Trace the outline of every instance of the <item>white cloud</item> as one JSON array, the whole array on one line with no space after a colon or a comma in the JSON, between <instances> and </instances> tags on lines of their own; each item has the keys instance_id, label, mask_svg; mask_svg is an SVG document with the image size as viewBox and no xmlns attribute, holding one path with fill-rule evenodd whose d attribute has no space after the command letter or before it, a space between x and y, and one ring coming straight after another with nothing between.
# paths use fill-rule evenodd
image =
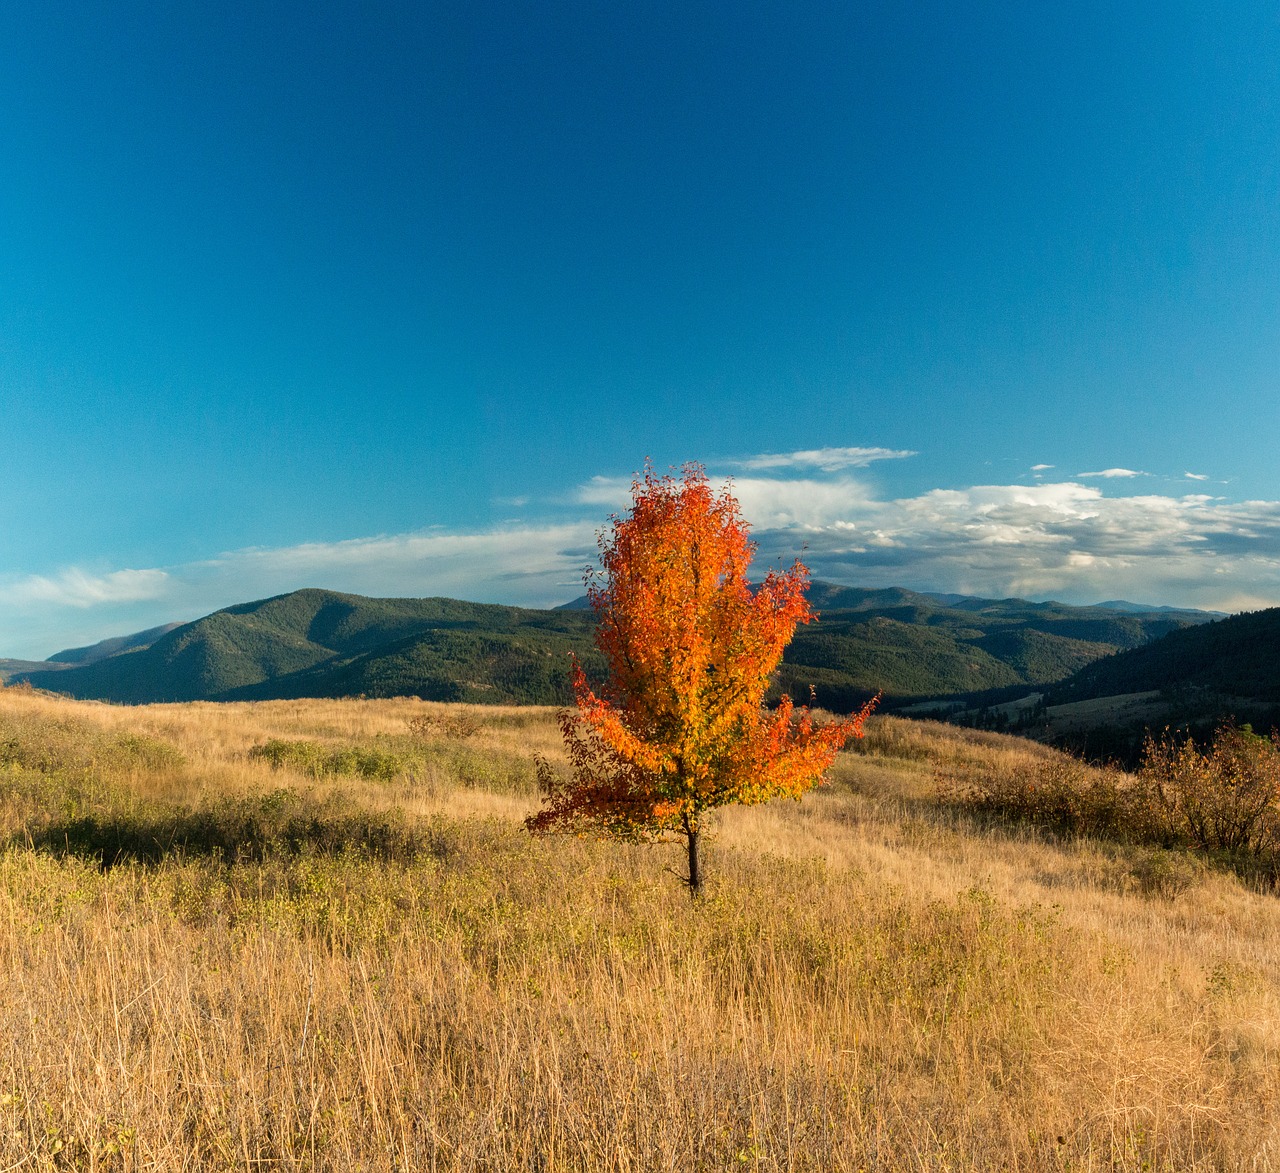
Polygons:
<instances>
[{"instance_id":1,"label":"white cloud","mask_svg":"<svg viewBox=\"0 0 1280 1173\"><path fill-rule=\"evenodd\" d=\"M168 585L168 575L160 569L121 570L95 576L76 568L69 568L52 577L33 575L0 583L0 605L16 608L34 604L58 607L88 608L106 604L129 603L162 598Z\"/></svg>"},{"instance_id":2,"label":"white cloud","mask_svg":"<svg viewBox=\"0 0 1280 1173\"><path fill-rule=\"evenodd\" d=\"M595 476L585 484L578 486L572 498L575 503L585 505L600 506L611 509L624 509L631 503L632 477L613 477Z\"/></svg>"},{"instance_id":3,"label":"white cloud","mask_svg":"<svg viewBox=\"0 0 1280 1173\"><path fill-rule=\"evenodd\" d=\"M1205 494L1108 497L1100 486L1070 481L933 490L915 497L881 500L855 476L792 478L753 476L731 482L765 560L785 562L800 554L816 576L861 585L897 585L1001 597L1012 595L1090 602L1116 597L1225 610L1280 604L1280 502L1231 503ZM629 482L611 482L610 507L626 509Z\"/></svg>"},{"instance_id":4,"label":"white cloud","mask_svg":"<svg viewBox=\"0 0 1280 1173\"><path fill-rule=\"evenodd\" d=\"M782 454L760 454L733 463L737 466L754 471L800 469L815 469L823 472L832 473L851 468L864 468L876 461L908 458L919 454L909 450L898 450L876 447L828 447L820 449L799 451Z\"/></svg>"},{"instance_id":5,"label":"white cloud","mask_svg":"<svg viewBox=\"0 0 1280 1173\"><path fill-rule=\"evenodd\" d=\"M1084 472L1076 474L1079 479L1094 478L1116 479L1140 477L1150 475L1139 471L1122 468L1111 468L1100 471Z\"/></svg>"},{"instance_id":6,"label":"white cloud","mask_svg":"<svg viewBox=\"0 0 1280 1173\"><path fill-rule=\"evenodd\" d=\"M916 497L881 502L861 493L827 512L825 523L811 523L802 530L756 530L763 554L784 558L804 540L804 557L817 577L872 586L896 585L995 596L1056 597L1081 603L1119 597L1229 610L1280 603L1280 502L1229 503L1204 495L1107 498L1097 487L1068 482L1027 486L978 486L961 490L934 490Z\"/></svg>"},{"instance_id":7,"label":"white cloud","mask_svg":"<svg viewBox=\"0 0 1280 1173\"><path fill-rule=\"evenodd\" d=\"M1031 472L1042 472L1047 470L1054 469L1055 465L1042 463L1031 466Z\"/></svg>"},{"instance_id":8,"label":"white cloud","mask_svg":"<svg viewBox=\"0 0 1280 1173\"><path fill-rule=\"evenodd\" d=\"M1205 481L1209 480L1209 475L1193 473L1188 471L1183 474L1185 478L1197 481Z\"/></svg>"},{"instance_id":9,"label":"white cloud","mask_svg":"<svg viewBox=\"0 0 1280 1173\"><path fill-rule=\"evenodd\" d=\"M1110 598L1234 610L1280 604L1280 501L1233 502L1200 492L1179 496L1152 494L1108 497L1102 485L1071 481L931 490L914 496L885 499L848 471L824 476L816 472L806 476L747 475L730 483L760 547L758 567L802 557L816 577L853 584L1090 602ZM38 658L52 651L308 586L382 596L444 596L536 606L555 605L582 593L582 569L596 558L596 535L610 511L624 512L630 503L631 478L597 477L575 490L581 519L552 524L514 525L465 534L440 530L231 551L206 560L168 567L96 573L72 568L55 575L0 580L0 654Z\"/></svg>"},{"instance_id":10,"label":"white cloud","mask_svg":"<svg viewBox=\"0 0 1280 1173\"><path fill-rule=\"evenodd\" d=\"M0 585L0 656L40 659L56 651L179 619L195 618L223 607L311 586L368 595L418 597L436 595L531 606L554 606L582 593L582 571L595 557L597 524L583 521L542 527L511 527L475 533L432 532L359 538L346 541L230 551L207 560L158 569L120 571L95 577L73 568L51 578L33 576Z\"/></svg>"}]
</instances>

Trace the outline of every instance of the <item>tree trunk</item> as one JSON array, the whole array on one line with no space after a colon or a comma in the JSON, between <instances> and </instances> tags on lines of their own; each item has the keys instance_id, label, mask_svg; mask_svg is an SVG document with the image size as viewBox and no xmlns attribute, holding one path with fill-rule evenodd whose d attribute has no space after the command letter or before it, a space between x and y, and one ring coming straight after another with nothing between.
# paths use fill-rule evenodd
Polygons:
<instances>
[{"instance_id":1,"label":"tree trunk","mask_svg":"<svg viewBox=\"0 0 1280 1173\"><path fill-rule=\"evenodd\" d=\"M696 898L700 895L701 881L698 850L699 831L686 820L685 826L688 848L688 858L689 874L687 880L691 897Z\"/></svg>"}]
</instances>

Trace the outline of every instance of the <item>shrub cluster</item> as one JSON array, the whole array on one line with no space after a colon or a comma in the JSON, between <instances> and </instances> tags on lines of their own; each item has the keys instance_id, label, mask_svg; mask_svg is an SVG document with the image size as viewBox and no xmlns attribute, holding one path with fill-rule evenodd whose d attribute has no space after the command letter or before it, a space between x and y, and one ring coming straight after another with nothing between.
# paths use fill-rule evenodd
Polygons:
<instances>
[{"instance_id":1,"label":"shrub cluster","mask_svg":"<svg viewBox=\"0 0 1280 1173\"><path fill-rule=\"evenodd\" d=\"M941 778L948 797L1011 818L1048 827L1060 833L1105 838L1149 846L1193 848L1228 859L1260 861L1267 876L1280 876L1280 734L1264 739L1245 727L1226 726L1221 727L1207 746L1166 733L1159 740L1148 735L1139 772L1132 775L1113 767L1092 766L1066 755L1055 756L1029 768L1026 763L950 772Z\"/></svg>"},{"instance_id":2,"label":"shrub cluster","mask_svg":"<svg viewBox=\"0 0 1280 1173\"><path fill-rule=\"evenodd\" d=\"M1113 768L1093 766L1064 754L1030 765L1024 762L950 771L941 776L948 798L981 807L1005 818L1034 823L1064 834L1138 840L1160 839L1142 788L1134 779Z\"/></svg>"},{"instance_id":3,"label":"shrub cluster","mask_svg":"<svg viewBox=\"0 0 1280 1173\"><path fill-rule=\"evenodd\" d=\"M145 734L128 732L115 733L84 722L67 719L52 721L6 714L0 722L0 769L78 776L125 773L136 771L148 773L177 771L185 765L185 757L177 747L166 741Z\"/></svg>"},{"instance_id":4,"label":"shrub cluster","mask_svg":"<svg viewBox=\"0 0 1280 1173\"><path fill-rule=\"evenodd\" d=\"M359 776L376 780L389 781L406 772L412 764L404 755L379 749L349 746L333 749L309 741L272 739L249 750L249 757L266 761L276 768L288 768L317 778L327 775Z\"/></svg>"},{"instance_id":5,"label":"shrub cluster","mask_svg":"<svg viewBox=\"0 0 1280 1173\"><path fill-rule=\"evenodd\" d=\"M1229 725L1219 729L1210 747L1202 748L1191 738L1176 742L1166 733L1159 741L1147 736L1139 779L1168 834L1206 850L1271 856L1280 851L1280 734L1273 733L1270 739L1255 735L1247 725L1239 729Z\"/></svg>"},{"instance_id":6,"label":"shrub cluster","mask_svg":"<svg viewBox=\"0 0 1280 1173\"><path fill-rule=\"evenodd\" d=\"M428 740L440 737L459 739L466 739L475 735L481 728L480 722L471 714L464 711L445 715L429 713L409 719L407 723L409 732L416 737Z\"/></svg>"}]
</instances>

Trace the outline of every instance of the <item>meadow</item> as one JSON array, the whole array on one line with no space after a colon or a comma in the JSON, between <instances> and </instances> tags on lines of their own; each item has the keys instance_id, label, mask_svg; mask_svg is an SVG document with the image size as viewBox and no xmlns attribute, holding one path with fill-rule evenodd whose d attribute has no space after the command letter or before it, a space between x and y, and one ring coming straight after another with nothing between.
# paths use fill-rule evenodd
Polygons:
<instances>
[{"instance_id":1,"label":"meadow","mask_svg":"<svg viewBox=\"0 0 1280 1173\"><path fill-rule=\"evenodd\" d=\"M1280 902L1269 883L1192 852L1016 819L963 796L974 780L1050 776L1063 762L1051 749L993 734L881 717L803 801L724 810L706 854L707 895L692 902L678 877L680 848L527 836L521 819L538 805L533 755L563 762L552 709L436 705L411 699L114 706L0 689L0 1170L674 1170L1261 1170L1280 1168Z\"/></svg>"}]
</instances>

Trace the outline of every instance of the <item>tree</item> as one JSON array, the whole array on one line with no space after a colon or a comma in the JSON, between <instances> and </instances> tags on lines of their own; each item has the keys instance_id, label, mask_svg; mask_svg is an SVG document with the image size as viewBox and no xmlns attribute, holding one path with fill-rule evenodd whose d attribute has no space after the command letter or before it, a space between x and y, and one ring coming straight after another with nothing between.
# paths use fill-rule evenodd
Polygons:
<instances>
[{"instance_id":1,"label":"tree","mask_svg":"<svg viewBox=\"0 0 1280 1173\"><path fill-rule=\"evenodd\" d=\"M545 805L525 822L532 833L593 830L632 841L686 840L689 887L694 896L702 885L698 846L708 812L728 803L760 803L783 795L796 798L816 784L849 738L859 736L874 701L852 716L823 723L785 696L771 712L764 703L771 677L797 626L814 618L805 596L809 571L797 560L787 572L772 572L753 590L746 573L755 549L736 500L727 490L715 493L700 465L685 465L680 479L655 476L650 465L632 485L632 509L599 535L601 570L587 572L588 597L599 621L595 641L609 669L605 684L596 692L575 658L572 675L576 706L560 715L571 770L565 779L543 761L538 767Z\"/></svg>"}]
</instances>

